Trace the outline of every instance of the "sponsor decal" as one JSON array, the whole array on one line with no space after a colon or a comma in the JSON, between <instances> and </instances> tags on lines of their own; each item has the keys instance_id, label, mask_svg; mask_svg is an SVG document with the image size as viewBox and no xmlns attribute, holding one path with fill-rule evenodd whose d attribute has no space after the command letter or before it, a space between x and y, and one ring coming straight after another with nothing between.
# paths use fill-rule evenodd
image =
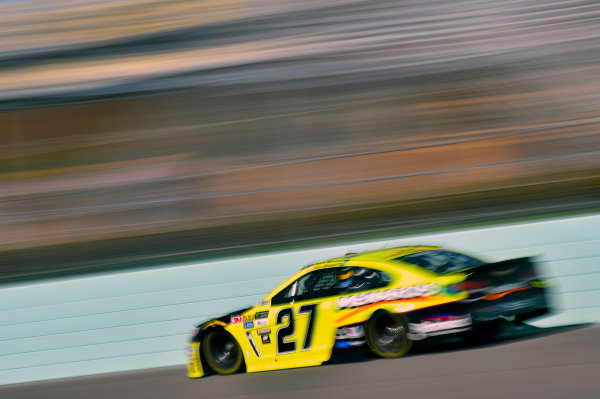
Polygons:
<instances>
[{"instance_id":1,"label":"sponsor decal","mask_svg":"<svg viewBox=\"0 0 600 399\"><path fill-rule=\"evenodd\" d=\"M267 326L268 324L268 319L264 318L266 319L257 319L256 322L256 326L259 327Z\"/></svg>"},{"instance_id":2,"label":"sponsor decal","mask_svg":"<svg viewBox=\"0 0 600 399\"><path fill-rule=\"evenodd\" d=\"M352 326L338 328L336 335L336 340L345 339L354 339L364 337L364 329L362 325Z\"/></svg>"},{"instance_id":3,"label":"sponsor decal","mask_svg":"<svg viewBox=\"0 0 600 399\"><path fill-rule=\"evenodd\" d=\"M267 329L261 329L257 330L257 334L260 335L264 335L269 334L271 333L271 329L269 328L265 328Z\"/></svg>"},{"instance_id":4,"label":"sponsor decal","mask_svg":"<svg viewBox=\"0 0 600 399\"><path fill-rule=\"evenodd\" d=\"M257 327L264 326L268 325L268 317L269 311L260 311L255 314L256 324Z\"/></svg>"},{"instance_id":5,"label":"sponsor decal","mask_svg":"<svg viewBox=\"0 0 600 399\"><path fill-rule=\"evenodd\" d=\"M425 320L420 323L410 323L409 325L411 332L418 334L428 334L428 333L467 327L472 324L471 317L468 313L467 315L441 315L437 317L426 318Z\"/></svg>"},{"instance_id":6,"label":"sponsor decal","mask_svg":"<svg viewBox=\"0 0 600 399\"><path fill-rule=\"evenodd\" d=\"M345 340L343 341L337 341L334 346L337 348L349 348L351 347L364 345L367 342L364 340Z\"/></svg>"},{"instance_id":7,"label":"sponsor decal","mask_svg":"<svg viewBox=\"0 0 600 399\"><path fill-rule=\"evenodd\" d=\"M442 314L431 316L429 316L421 318L421 322L437 322L453 320L461 319L465 317L467 315L463 314L457 314L449 313L447 314Z\"/></svg>"},{"instance_id":8,"label":"sponsor decal","mask_svg":"<svg viewBox=\"0 0 600 399\"><path fill-rule=\"evenodd\" d=\"M252 321L246 321L242 324L244 325L244 329L250 329L254 328L254 322Z\"/></svg>"},{"instance_id":9,"label":"sponsor decal","mask_svg":"<svg viewBox=\"0 0 600 399\"><path fill-rule=\"evenodd\" d=\"M260 311L255 314L255 319L259 319L268 318L269 311Z\"/></svg>"},{"instance_id":10,"label":"sponsor decal","mask_svg":"<svg viewBox=\"0 0 600 399\"><path fill-rule=\"evenodd\" d=\"M243 320L242 315L233 315L235 316L231 316L230 323L233 324L238 324L242 323Z\"/></svg>"},{"instance_id":11,"label":"sponsor decal","mask_svg":"<svg viewBox=\"0 0 600 399\"><path fill-rule=\"evenodd\" d=\"M265 301L260 301L258 305L259 306L268 306L270 301L268 300L263 300Z\"/></svg>"},{"instance_id":12,"label":"sponsor decal","mask_svg":"<svg viewBox=\"0 0 600 399\"><path fill-rule=\"evenodd\" d=\"M245 321L243 322L250 321L254 320L254 315L250 315L252 314L248 315L244 315L243 317L243 321Z\"/></svg>"},{"instance_id":13,"label":"sponsor decal","mask_svg":"<svg viewBox=\"0 0 600 399\"><path fill-rule=\"evenodd\" d=\"M338 309L358 307L373 303L413 298L436 295L441 292L441 287L435 283L429 283L420 285L373 292L342 297L337 300L336 304Z\"/></svg>"},{"instance_id":14,"label":"sponsor decal","mask_svg":"<svg viewBox=\"0 0 600 399\"><path fill-rule=\"evenodd\" d=\"M270 341L270 336L268 335L261 335L261 339L263 344L268 344L272 341Z\"/></svg>"},{"instance_id":15,"label":"sponsor decal","mask_svg":"<svg viewBox=\"0 0 600 399\"><path fill-rule=\"evenodd\" d=\"M193 363L193 349L192 345L188 344L186 350L186 355L190 363Z\"/></svg>"}]
</instances>

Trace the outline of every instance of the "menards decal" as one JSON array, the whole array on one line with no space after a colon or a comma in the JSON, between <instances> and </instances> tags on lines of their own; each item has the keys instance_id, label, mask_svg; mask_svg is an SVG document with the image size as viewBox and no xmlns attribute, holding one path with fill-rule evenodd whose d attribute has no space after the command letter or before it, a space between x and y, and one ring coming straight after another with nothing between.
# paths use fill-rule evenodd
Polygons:
<instances>
[{"instance_id":1,"label":"menards decal","mask_svg":"<svg viewBox=\"0 0 600 399\"><path fill-rule=\"evenodd\" d=\"M435 283L426 284L413 286L367 293L352 295L339 298L336 303L338 309L351 308L379 302L429 296L435 295L441 292L441 287Z\"/></svg>"}]
</instances>

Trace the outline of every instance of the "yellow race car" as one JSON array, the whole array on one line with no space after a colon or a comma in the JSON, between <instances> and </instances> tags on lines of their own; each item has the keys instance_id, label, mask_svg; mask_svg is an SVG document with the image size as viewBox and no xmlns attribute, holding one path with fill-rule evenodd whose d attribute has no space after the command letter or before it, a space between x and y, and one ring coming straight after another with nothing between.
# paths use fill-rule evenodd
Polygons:
<instances>
[{"instance_id":1,"label":"yellow race car","mask_svg":"<svg viewBox=\"0 0 600 399\"><path fill-rule=\"evenodd\" d=\"M443 334L460 334L466 337L479 337L492 334L501 319L521 321L544 314L548 309L544 282L539 280L534 264L529 257L493 263L486 263L467 255L436 247L412 246L385 249L346 256L306 266L275 289L255 306L214 318L201 324L192 331L187 354L188 376L194 378L213 372L231 374L244 369L249 372L319 365L331 358L333 350L364 345L381 357L397 357L407 354L415 341Z\"/></svg>"}]
</instances>

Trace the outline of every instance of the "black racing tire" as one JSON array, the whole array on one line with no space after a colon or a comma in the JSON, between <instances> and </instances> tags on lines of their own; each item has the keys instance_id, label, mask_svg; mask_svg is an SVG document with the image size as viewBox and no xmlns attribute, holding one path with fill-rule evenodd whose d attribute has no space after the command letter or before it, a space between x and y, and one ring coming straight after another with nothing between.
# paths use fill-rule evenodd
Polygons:
<instances>
[{"instance_id":1,"label":"black racing tire","mask_svg":"<svg viewBox=\"0 0 600 399\"><path fill-rule=\"evenodd\" d=\"M408 338L408 324L405 318L401 315L393 314L383 311L378 311L372 315L365 325L365 334L367 343L369 347L376 355L386 358L394 358L403 356L410 352L414 342Z\"/></svg>"},{"instance_id":2,"label":"black racing tire","mask_svg":"<svg viewBox=\"0 0 600 399\"><path fill-rule=\"evenodd\" d=\"M241 349L239 345L230 333L222 329L214 328L206 332L202 340L202 351L207 364L216 372L220 374L226 375L235 373L240 370L243 362L243 357Z\"/></svg>"}]
</instances>

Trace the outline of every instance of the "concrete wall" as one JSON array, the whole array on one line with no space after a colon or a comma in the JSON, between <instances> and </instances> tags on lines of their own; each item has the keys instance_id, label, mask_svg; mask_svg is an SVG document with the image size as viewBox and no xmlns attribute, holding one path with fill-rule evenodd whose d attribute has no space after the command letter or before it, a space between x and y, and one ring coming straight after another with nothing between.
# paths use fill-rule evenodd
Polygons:
<instances>
[{"instance_id":1,"label":"concrete wall","mask_svg":"<svg viewBox=\"0 0 600 399\"><path fill-rule=\"evenodd\" d=\"M538 327L585 322L600 322L600 214L586 216L452 231L436 234L392 238L388 240L287 252L244 258L237 258L137 271L5 286L0 292L0 384L183 364L187 333L198 321L244 306L256 303L273 288L301 267L312 262L357 251L412 243L441 245L492 260L538 255L544 275L553 278L556 283L552 290L552 302L558 313L535 322Z\"/></svg>"}]
</instances>

